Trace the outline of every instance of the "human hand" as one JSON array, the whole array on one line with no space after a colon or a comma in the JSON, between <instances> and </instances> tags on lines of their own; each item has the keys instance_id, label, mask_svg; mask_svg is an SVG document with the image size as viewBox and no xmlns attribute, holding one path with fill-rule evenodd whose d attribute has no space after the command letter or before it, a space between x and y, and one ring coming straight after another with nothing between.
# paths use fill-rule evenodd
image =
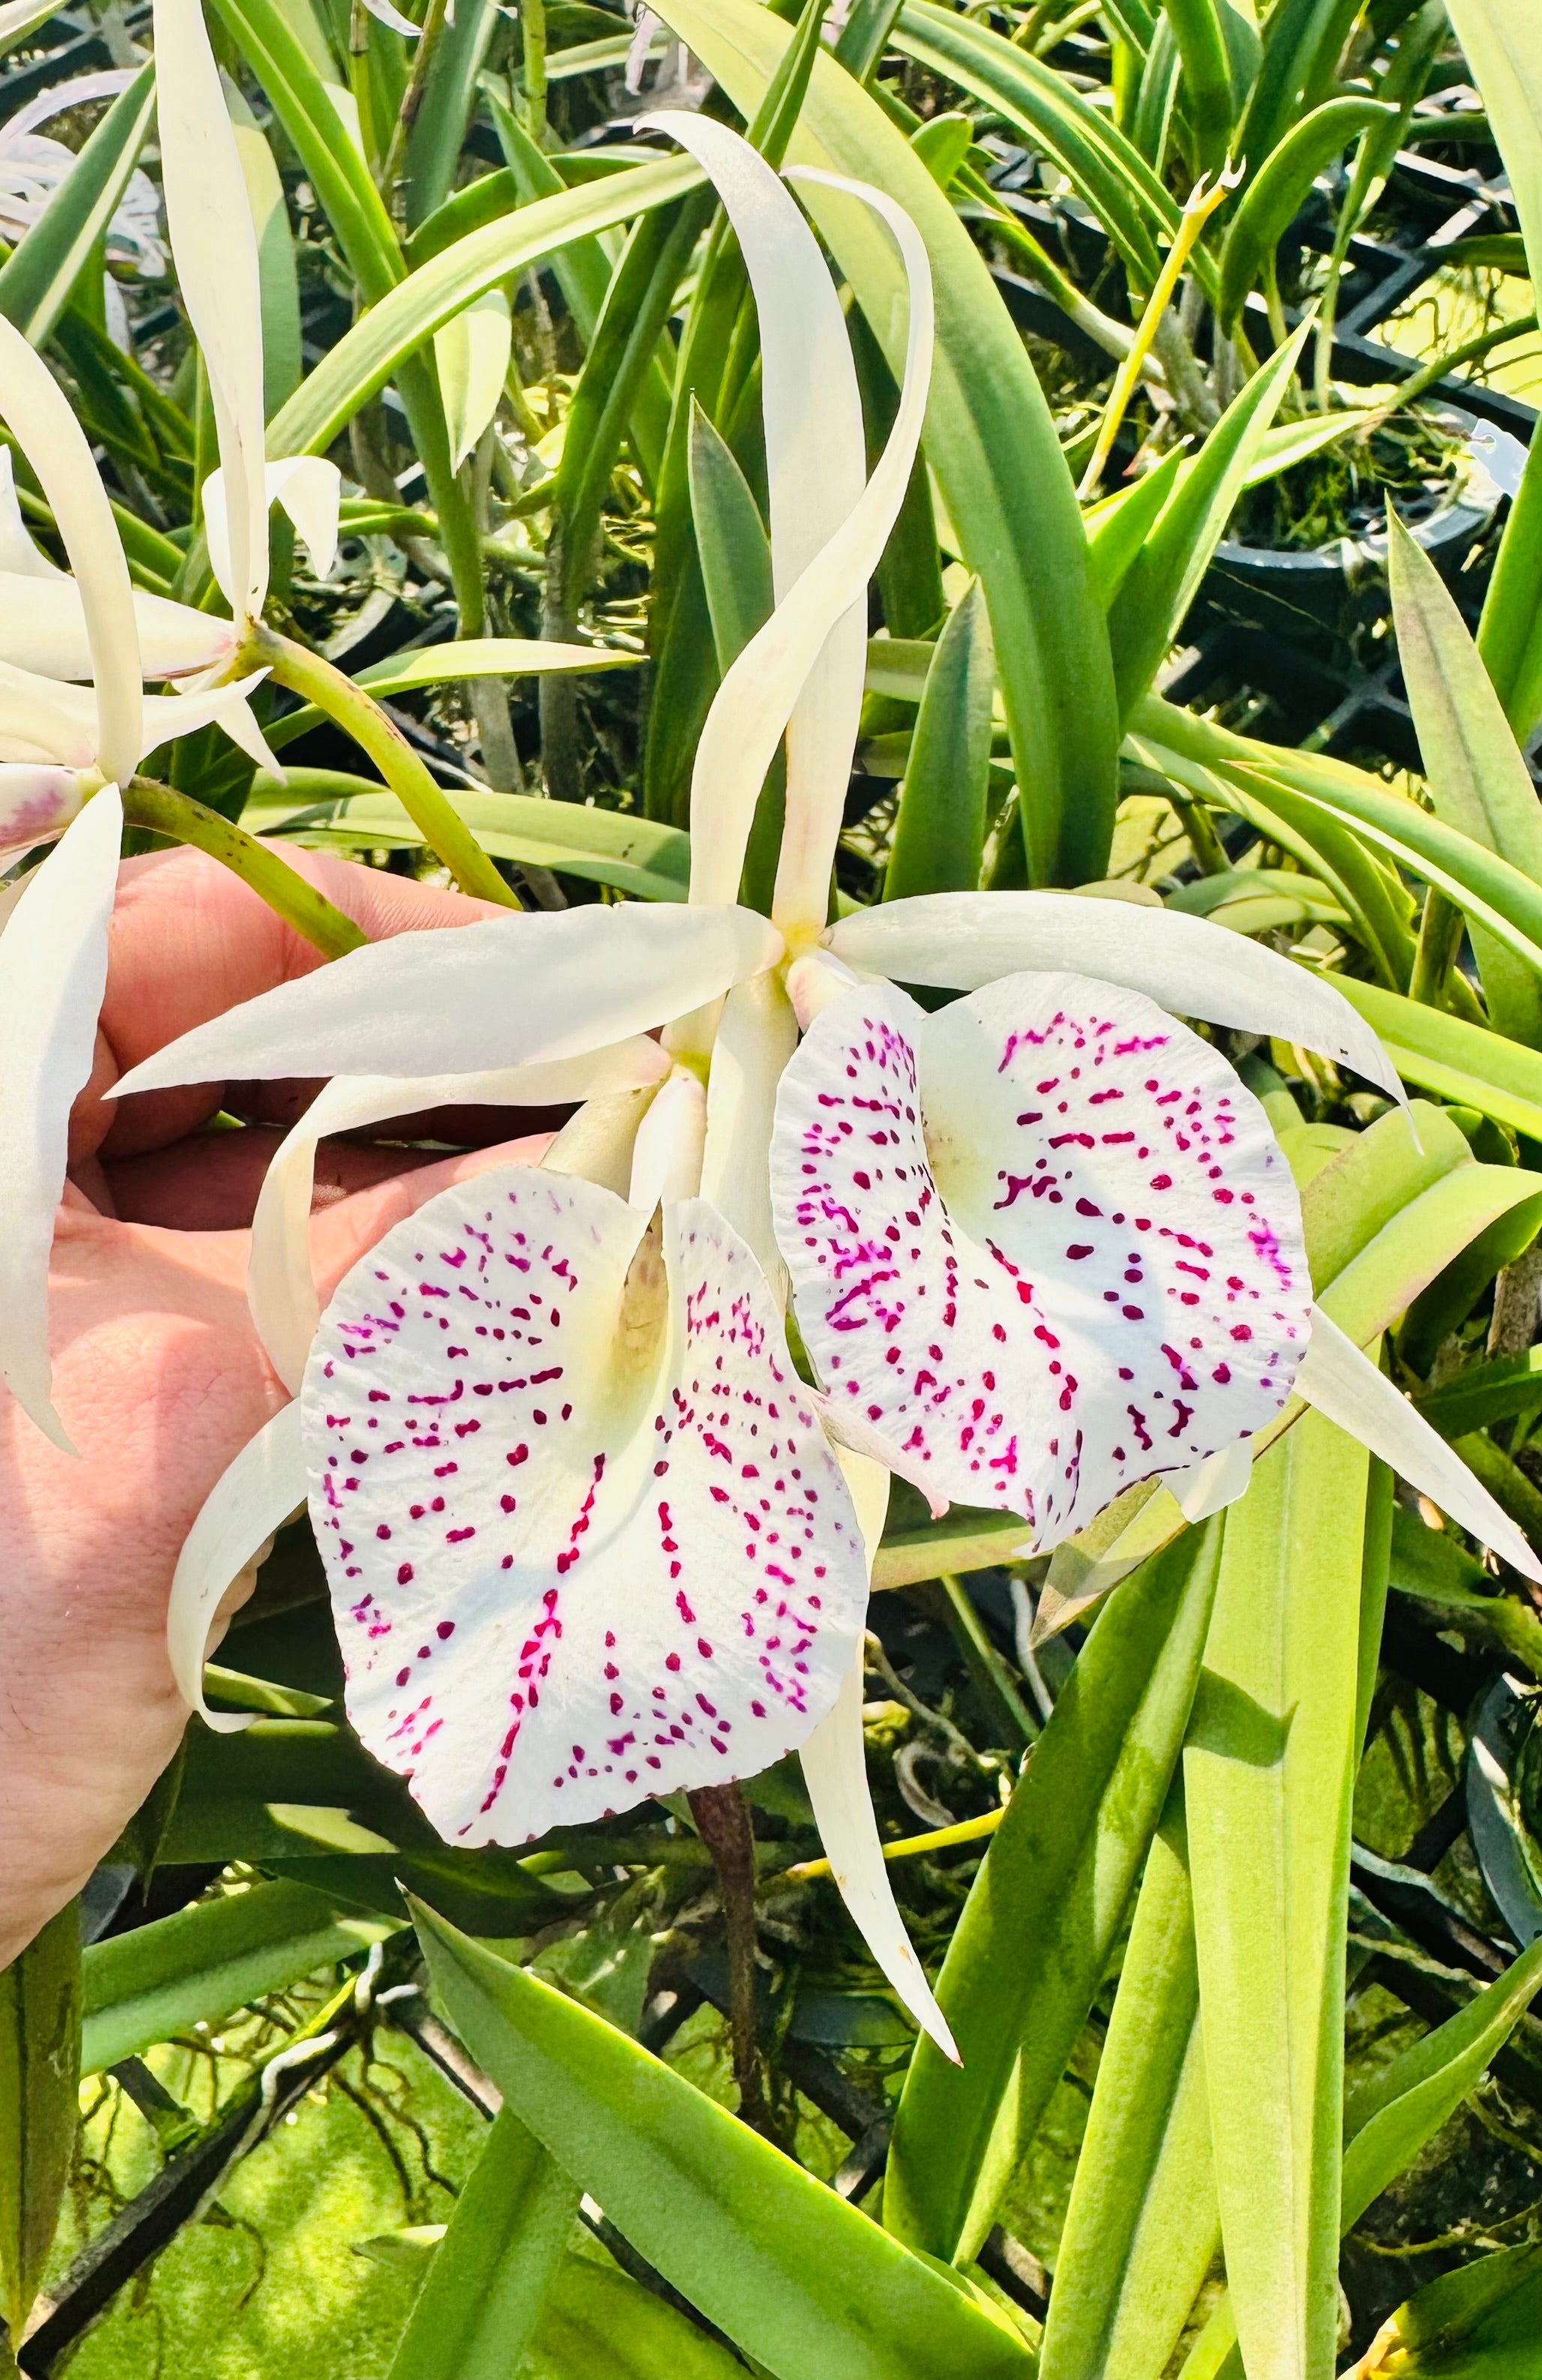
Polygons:
<instances>
[{"instance_id":1,"label":"human hand","mask_svg":"<svg viewBox=\"0 0 1542 2380\"><path fill-rule=\"evenodd\" d=\"M251 1214L268 1156L318 1087L278 1083L190 1087L115 1100L106 1095L123 1073L195 1025L324 962L234 876L199 854L179 849L124 863L111 930L109 970L92 1075L72 1115L69 1189L56 1226L51 1289L55 1400L80 1457L56 1450L0 1390L0 1966L79 1888L174 1755L187 1715L167 1664L164 1625L179 1547L205 1497L234 1455L286 1400L253 1331L243 1292ZM382 1232L449 1184L491 1164L540 1156L545 1137L504 1138L538 1120L506 1111L468 1110L378 1125L378 1135L452 1140L469 1153L450 1157L341 1142L324 1147L318 1165L311 1254L323 1296ZM467 923L497 913L489 905L297 849L285 856L373 940L405 930ZM246 1131L205 1130L223 1108L254 1120Z\"/></svg>"}]
</instances>

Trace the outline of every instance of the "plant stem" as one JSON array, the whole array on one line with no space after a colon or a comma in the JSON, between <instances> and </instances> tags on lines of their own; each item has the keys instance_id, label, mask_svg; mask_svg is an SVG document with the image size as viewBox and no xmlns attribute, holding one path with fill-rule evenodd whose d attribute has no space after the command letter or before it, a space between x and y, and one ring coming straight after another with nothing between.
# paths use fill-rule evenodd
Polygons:
<instances>
[{"instance_id":1,"label":"plant stem","mask_svg":"<svg viewBox=\"0 0 1542 2380\"><path fill-rule=\"evenodd\" d=\"M538 147L545 146L547 86L545 0L521 0L519 16L522 42L522 74L525 128Z\"/></svg>"},{"instance_id":2,"label":"plant stem","mask_svg":"<svg viewBox=\"0 0 1542 2380\"><path fill-rule=\"evenodd\" d=\"M1080 502L1087 503L1096 492L1130 400L1184 271L1208 218L1229 195L1234 181L1223 174L1208 191L1202 183L1186 203L1172 241L1145 310L1130 350L1119 368L1093 452L1077 493Z\"/></svg>"},{"instance_id":3,"label":"plant stem","mask_svg":"<svg viewBox=\"0 0 1542 2380\"><path fill-rule=\"evenodd\" d=\"M190 797L138 776L122 795L125 819L130 824L203 851L242 880L278 915L330 960L366 945L366 934L272 849L236 824Z\"/></svg>"},{"instance_id":4,"label":"plant stem","mask_svg":"<svg viewBox=\"0 0 1542 2380\"><path fill-rule=\"evenodd\" d=\"M1409 996L1413 1001L1438 1008L1445 1007L1448 978L1461 942L1465 922L1463 910L1444 893L1432 885L1427 892L1411 976Z\"/></svg>"},{"instance_id":5,"label":"plant stem","mask_svg":"<svg viewBox=\"0 0 1542 2380\"><path fill-rule=\"evenodd\" d=\"M400 188L407 143L421 105L429 68L447 12L448 0L431 0L414 54L412 68L380 176L379 187L395 219L405 220L406 207L405 188Z\"/></svg>"},{"instance_id":6,"label":"plant stem","mask_svg":"<svg viewBox=\"0 0 1542 2380\"><path fill-rule=\"evenodd\" d=\"M346 730L375 764L421 834L466 892L507 907L519 907L517 899L409 744L367 693L324 658L267 626L255 628L246 652L270 668L274 682L302 696Z\"/></svg>"},{"instance_id":7,"label":"plant stem","mask_svg":"<svg viewBox=\"0 0 1542 2380\"><path fill-rule=\"evenodd\" d=\"M747 1805L737 1784L731 1783L690 1791L688 1801L693 1819L713 1859L726 1925L734 2065L741 2119L756 2130L770 2132L770 2112L765 2097L763 2068L758 2039L755 1843Z\"/></svg>"}]
</instances>

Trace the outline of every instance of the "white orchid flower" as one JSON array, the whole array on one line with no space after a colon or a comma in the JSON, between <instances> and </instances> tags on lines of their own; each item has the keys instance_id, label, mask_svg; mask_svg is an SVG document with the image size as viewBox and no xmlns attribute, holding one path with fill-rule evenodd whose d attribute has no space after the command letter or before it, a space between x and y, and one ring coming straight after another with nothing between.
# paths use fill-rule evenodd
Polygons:
<instances>
[{"instance_id":1,"label":"white orchid flower","mask_svg":"<svg viewBox=\"0 0 1542 2380\"><path fill-rule=\"evenodd\" d=\"M78 153L36 128L66 110L116 96L135 80L138 69L123 67L74 78L50 87L19 108L0 126L0 232L15 242L31 229L78 163ZM107 260L151 278L164 271L164 249L160 235L159 206L154 186L140 167L134 170L106 231Z\"/></svg>"},{"instance_id":2,"label":"white orchid flower","mask_svg":"<svg viewBox=\"0 0 1542 2380\"><path fill-rule=\"evenodd\" d=\"M1181 1472L1195 1512L1245 1486L1247 1443L1300 1390L1382 1445L1422 1430L1390 1386L1314 1321L1293 1184L1261 1111L1220 1055L1168 1012L1289 1036L1397 1089L1376 1040L1326 985L1201 921L1050 894L935 896L825 926L829 880L862 695L865 587L905 493L924 412L931 345L930 276L916 230L881 195L838 183L890 225L910 278L909 345L893 434L867 485L855 376L836 291L783 183L723 127L662 117L711 174L739 236L760 314L776 611L725 675L696 757L691 903L513 917L357 953L201 1027L129 1075L123 1091L234 1075L335 1077L273 1163L254 1231L252 1307L276 1368L298 1396L226 1473L188 1544L174 1588L168 1637L182 1692L199 1708L209 1621L235 1570L308 1494L346 1659L351 1719L452 1843L518 1842L670 1791L741 1778L799 1748L832 1871L879 1962L920 2024L951 2046L893 1903L862 1774L860 1636L871 1560L894 1469L929 1493L1024 1512L1048 1545L1141 1477ZM490 1098L497 1066L556 1064L662 1024L668 1081L587 1109L540 1168L504 1168L440 1196L360 1259L320 1320L303 1237L318 1136L438 1098ZM757 794L785 722L788 804L771 925L734 905ZM1526 1549L1439 1439L1412 1474L1513 1558ZM795 1377L781 1319L787 1275L821 1390ZM881 977L975 990L932 1018Z\"/></svg>"}]
</instances>

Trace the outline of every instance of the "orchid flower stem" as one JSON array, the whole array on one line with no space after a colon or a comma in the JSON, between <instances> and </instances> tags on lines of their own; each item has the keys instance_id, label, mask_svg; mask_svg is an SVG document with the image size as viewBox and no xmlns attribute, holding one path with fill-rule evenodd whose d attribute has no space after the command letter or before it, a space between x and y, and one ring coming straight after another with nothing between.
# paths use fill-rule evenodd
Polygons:
<instances>
[{"instance_id":1,"label":"orchid flower stem","mask_svg":"<svg viewBox=\"0 0 1542 2380\"><path fill-rule=\"evenodd\" d=\"M467 893L509 907L519 907L518 900L435 782L424 762L367 693L322 656L263 625L253 630L247 650L270 669L274 682L300 695L346 730L373 762L427 842Z\"/></svg>"},{"instance_id":2,"label":"orchid flower stem","mask_svg":"<svg viewBox=\"0 0 1542 2380\"><path fill-rule=\"evenodd\" d=\"M1092 455L1077 493L1084 504L1095 494L1126 411L1163 319L1207 220L1234 187L1235 177L1223 173L1207 192L1202 184L1185 206L1172 244L1145 310L1129 352L1119 367Z\"/></svg>"},{"instance_id":3,"label":"orchid flower stem","mask_svg":"<svg viewBox=\"0 0 1542 2380\"><path fill-rule=\"evenodd\" d=\"M273 851L235 823L187 795L137 776L122 795L125 822L204 852L242 880L279 916L330 960L363 947L369 938L340 910L306 881Z\"/></svg>"},{"instance_id":4,"label":"orchid flower stem","mask_svg":"<svg viewBox=\"0 0 1542 2380\"><path fill-rule=\"evenodd\" d=\"M988 1839L1002 1822L1009 1805L1003 1804L980 1815L945 1828L929 1830L925 1835L905 1838L882 1846L885 1862L922 1855ZM830 1876L830 1861L821 1858L798 1864L765 1879L761 1888L768 1891Z\"/></svg>"},{"instance_id":5,"label":"orchid flower stem","mask_svg":"<svg viewBox=\"0 0 1542 2380\"><path fill-rule=\"evenodd\" d=\"M748 1808L739 1786L732 1783L691 1791L688 1800L693 1819L712 1857L726 1924L734 2066L741 2119L754 2129L769 2133L770 2113L765 2096L763 2069L758 2038L755 1843Z\"/></svg>"}]
</instances>

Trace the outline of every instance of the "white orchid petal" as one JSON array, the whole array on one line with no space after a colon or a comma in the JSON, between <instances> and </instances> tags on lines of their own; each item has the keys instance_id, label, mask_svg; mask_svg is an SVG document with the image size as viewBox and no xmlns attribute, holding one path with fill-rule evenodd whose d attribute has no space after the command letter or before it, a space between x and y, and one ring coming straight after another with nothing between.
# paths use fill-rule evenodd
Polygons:
<instances>
[{"instance_id":1,"label":"white orchid petal","mask_svg":"<svg viewBox=\"0 0 1542 2380\"><path fill-rule=\"evenodd\" d=\"M862 1719L864 1663L861 1646L843 1681L834 1706L801 1747L801 1764L824 1852L844 1902L879 1967L918 2025L953 2064L962 2062L948 2024L938 2006L894 1900L872 1805L868 1780ZM889 1501L889 1475L881 1466L854 1456L842 1457L842 1469L863 1530L869 1569Z\"/></svg>"},{"instance_id":2,"label":"white orchid petal","mask_svg":"<svg viewBox=\"0 0 1542 2380\"><path fill-rule=\"evenodd\" d=\"M754 1253L783 1307L788 1295L785 1270L775 1237L770 1197L769 1157L778 1085L797 1043L797 1025L786 994L774 974L767 972L739 985L727 996L712 1050L707 1099L707 1130L701 1178L701 1195L722 1213Z\"/></svg>"},{"instance_id":3,"label":"white orchid petal","mask_svg":"<svg viewBox=\"0 0 1542 2380\"><path fill-rule=\"evenodd\" d=\"M1224 1448L1184 1472L1168 1476L1164 1484L1189 1524L1196 1524L1230 1506L1246 1493L1251 1480L1253 1456L1247 1442L1240 1441Z\"/></svg>"},{"instance_id":4,"label":"white orchid petal","mask_svg":"<svg viewBox=\"0 0 1542 2380\"><path fill-rule=\"evenodd\" d=\"M817 619L820 601L832 604L836 588L855 585L854 600L832 629L822 662L813 674L789 726L786 820L773 899L773 916L799 928L820 922L827 913L830 872L839 834L860 706L859 675L865 674L866 589L902 508L919 446L929 394L934 342L934 298L927 244L909 215L885 193L864 183L812 167L794 167L789 178L844 191L877 212L896 242L906 275L910 309L906 345L894 422L863 495L808 575L815 587L797 600ZM827 747L822 767L810 760L807 785L795 786L794 761L805 740L818 735Z\"/></svg>"},{"instance_id":5,"label":"white orchid petal","mask_svg":"<svg viewBox=\"0 0 1542 2380\"><path fill-rule=\"evenodd\" d=\"M276 1151L266 1172L254 1216L248 1279L249 1301L255 1327L279 1378L297 1394L322 1312L310 1265L309 1225L318 1144L322 1137L444 1105L541 1106L632 1087L659 1078L669 1063L656 1043L640 1037L589 1056L487 1073L405 1079L398 1076L338 1077L324 1087Z\"/></svg>"},{"instance_id":6,"label":"white orchid petal","mask_svg":"<svg viewBox=\"0 0 1542 2380\"><path fill-rule=\"evenodd\" d=\"M401 1774L446 1841L467 1845L525 1840L560 1823L585 1823L657 1794L754 1774L806 1738L832 1706L853 1658L867 1598L867 1563L849 1495L784 1351L773 1305L750 1253L699 1199L665 1208L658 1235L631 1206L579 1179L510 1166L442 1194L380 1242L346 1280L322 1323L301 1400L315 1523L346 1666L348 1715L369 1750Z\"/></svg>"},{"instance_id":7,"label":"white orchid petal","mask_svg":"<svg viewBox=\"0 0 1542 2380\"><path fill-rule=\"evenodd\" d=\"M0 649L10 664L50 679L90 681L93 664L83 604L75 579L57 571L40 577L19 569L0 569ZM193 674L226 663L234 650L233 623L136 589L134 601L143 678L154 681Z\"/></svg>"},{"instance_id":8,"label":"white orchid petal","mask_svg":"<svg viewBox=\"0 0 1542 2380\"><path fill-rule=\"evenodd\" d=\"M9 865L19 853L58 838L79 812L82 800L79 774L73 770L48 765L0 762L0 866Z\"/></svg>"},{"instance_id":9,"label":"white orchid petal","mask_svg":"<svg viewBox=\"0 0 1542 2380\"><path fill-rule=\"evenodd\" d=\"M1100 979L1142 993L1173 1014L1292 1041L1355 1071L1402 1101L1406 1096L1378 1038L1330 984L1262 945L1195 916L1128 903L1054 892L990 892L928 894L854 912L830 930L830 947L854 967L905 982L970 990L1025 967L1093 969Z\"/></svg>"},{"instance_id":10,"label":"white orchid petal","mask_svg":"<svg viewBox=\"0 0 1542 2380\"><path fill-rule=\"evenodd\" d=\"M647 118L668 131L706 164L733 219L756 289L765 361L768 456L774 459L773 533L778 532L776 611L729 668L699 738L693 776L693 901L730 900L736 889L759 788L789 719L820 664L806 712L789 753L789 800L776 902L778 915L824 915L828 876L856 722L856 642L863 635L860 602L905 495L924 414L933 337L930 280L924 245L904 213L866 186L839 182L875 207L894 232L911 280L911 319L904 384L893 431L869 482L857 495L861 436L848 399L853 370L830 274L810 232L764 164L744 144L699 116ZM810 385L821 393L818 408L809 407Z\"/></svg>"},{"instance_id":11,"label":"white orchid petal","mask_svg":"<svg viewBox=\"0 0 1542 2380\"><path fill-rule=\"evenodd\" d=\"M320 456L301 455L265 463L261 492L261 548L267 552L267 512L274 502L281 503L304 543L317 576L324 579L330 574L336 554L342 480L335 466ZM228 496L223 465L205 480L201 501L212 572L227 595L235 575ZM223 623L229 637L231 625Z\"/></svg>"},{"instance_id":12,"label":"white orchid petal","mask_svg":"<svg viewBox=\"0 0 1542 2380\"><path fill-rule=\"evenodd\" d=\"M229 1715L212 1712L204 1700L202 1676L211 1631L222 1600L274 1532L305 1500L307 1484L298 1405L291 1402L276 1414L229 1465L203 1504L185 1541L175 1572L167 1616L167 1647L172 1671L184 1701L216 1732L236 1732L250 1725L254 1714Z\"/></svg>"},{"instance_id":13,"label":"white orchid petal","mask_svg":"<svg viewBox=\"0 0 1542 2380\"><path fill-rule=\"evenodd\" d=\"M928 1480L932 1494L1027 1514L1042 1546L1075 1532L1135 1481L1190 1466L1265 1426L1283 1407L1307 1341L1310 1293L1296 1189L1261 1110L1217 1051L1137 994L1070 975L1012 977L929 1016L892 986L861 986L817 1016L783 1079L773 1150L772 1199L803 1339L831 1399L889 1441L892 1465Z\"/></svg>"},{"instance_id":14,"label":"white orchid petal","mask_svg":"<svg viewBox=\"0 0 1542 2380\"><path fill-rule=\"evenodd\" d=\"M696 1075L683 1071L673 1074L650 1104L635 1136L627 1202L647 1219L665 1202L676 1202L698 1195L706 1123L706 1097L704 1087Z\"/></svg>"},{"instance_id":15,"label":"white orchid petal","mask_svg":"<svg viewBox=\"0 0 1542 2380\"><path fill-rule=\"evenodd\" d=\"M1313 1308L1311 1342L1294 1382L1295 1393L1388 1463L1410 1485L1530 1579L1542 1584L1542 1564L1518 1530L1461 1458L1377 1366L1320 1308Z\"/></svg>"},{"instance_id":16,"label":"white orchid petal","mask_svg":"<svg viewBox=\"0 0 1542 2380\"><path fill-rule=\"evenodd\" d=\"M132 1071L116 1087L116 1095L187 1082L331 1075L466 1073L579 1055L682 1015L777 961L783 943L768 921L747 910L625 904L541 914L513 914L469 926L405 934L350 953L313 975L283 985L196 1029Z\"/></svg>"},{"instance_id":17,"label":"white orchid petal","mask_svg":"<svg viewBox=\"0 0 1542 2380\"><path fill-rule=\"evenodd\" d=\"M780 603L861 500L867 478L865 436L859 392L843 309L819 243L783 180L739 135L700 115L662 110L641 119L641 128L662 129L708 170L739 240L759 314L774 594ZM826 879L857 731L866 663L866 617L848 601L801 686L789 683L782 709L787 735L786 817L791 836L822 841ZM746 789L699 778L707 800L743 810ZM733 897L726 856L708 854L705 860ZM751 805L760 780L751 784L745 781Z\"/></svg>"},{"instance_id":18,"label":"white orchid petal","mask_svg":"<svg viewBox=\"0 0 1542 2380\"><path fill-rule=\"evenodd\" d=\"M38 547L22 514L15 483L13 456L9 446L0 446L0 573L25 577L35 584L41 580L67 580L67 577ZM81 612L81 638L84 642L84 615ZM0 648L9 652L7 642Z\"/></svg>"},{"instance_id":19,"label":"white orchid petal","mask_svg":"<svg viewBox=\"0 0 1542 2380\"><path fill-rule=\"evenodd\" d=\"M434 355L450 438L453 468L459 469L493 419L504 393L512 352L513 319L508 297L502 288L484 291L434 334Z\"/></svg>"},{"instance_id":20,"label":"white orchid petal","mask_svg":"<svg viewBox=\"0 0 1542 2380\"><path fill-rule=\"evenodd\" d=\"M115 522L86 437L67 397L40 357L10 322L0 316L0 409L41 481L67 553L83 606L95 691L92 700L94 756L106 777L127 783L139 760L142 694L132 588Z\"/></svg>"},{"instance_id":21,"label":"white orchid petal","mask_svg":"<svg viewBox=\"0 0 1542 2380\"><path fill-rule=\"evenodd\" d=\"M227 540L221 568L210 539L211 564L237 621L261 617L268 574L261 290L258 248L240 157L205 26L201 0L153 0L158 121L166 219L181 294L207 369L223 474Z\"/></svg>"},{"instance_id":22,"label":"white orchid petal","mask_svg":"<svg viewBox=\"0 0 1542 2380\"><path fill-rule=\"evenodd\" d=\"M68 109L104 98L115 97L133 83L139 71L138 67L126 67L70 78L53 85L7 116L0 141L0 152L10 152L39 126Z\"/></svg>"},{"instance_id":23,"label":"white orchid petal","mask_svg":"<svg viewBox=\"0 0 1542 2380\"><path fill-rule=\"evenodd\" d=\"M239 679L190 693L145 698L144 752L148 754L178 736L188 735L216 722L260 765L278 771L279 766L250 712L247 698L268 674L261 668Z\"/></svg>"},{"instance_id":24,"label":"white orchid petal","mask_svg":"<svg viewBox=\"0 0 1542 2380\"><path fill-rule=\"evenodd\" d=\"M68 1123L72 1102L90 1076L107 966L107 929L115 891L123 818L117 790L109 786L91 800L30 878L0 938L0 1014L6 1018L6 1043L0 1068L0 1377L32 1420L63 1450L74 1451L52 1404L48 1317L48 1277L55 1216L66 1180Z\"/></svg>"}]
</instances>

